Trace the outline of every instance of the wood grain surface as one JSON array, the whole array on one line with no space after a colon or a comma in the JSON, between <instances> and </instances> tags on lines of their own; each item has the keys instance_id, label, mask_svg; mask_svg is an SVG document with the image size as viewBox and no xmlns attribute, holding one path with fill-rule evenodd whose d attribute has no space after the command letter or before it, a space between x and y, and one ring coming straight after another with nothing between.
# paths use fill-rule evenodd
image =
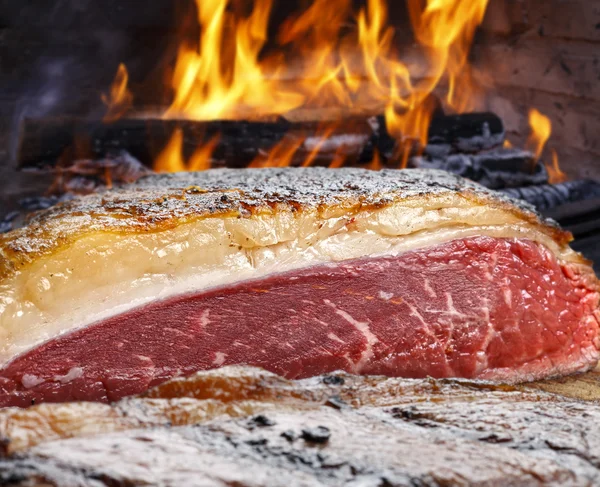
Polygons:
<instances>
[{"instance_id":1,"label":"wood grain surface","mask_svg":"<svg viewBox=\"0 0 600 487\"><path fill-rule=\"evenodd\" d=\"M563 396L567 398L588 401L600 402L600 364L596 369L584 374L574 375L558 379L542 381L524 385L524 389L534 389L541 390Z\"/></svg>"}]
</instances>

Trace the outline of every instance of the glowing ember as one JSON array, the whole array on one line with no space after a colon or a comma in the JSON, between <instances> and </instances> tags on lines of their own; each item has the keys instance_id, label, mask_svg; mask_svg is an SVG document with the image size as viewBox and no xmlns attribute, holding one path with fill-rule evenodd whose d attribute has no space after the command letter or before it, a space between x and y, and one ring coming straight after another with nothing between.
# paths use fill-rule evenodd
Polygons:
<instances>
[{"instance_id":1,"label":"glowing ember","mask_svg":"<svg viewBox=\"0 0 600 487\"><path fill-rule=\"evenodd\" d=\"M128 111L132 104L133 100L133 96L128 87L128 73L125 65L121 63L118 68L117 72L110 90L110 94L108 95L102 94L102 101L106 104L108 108L104 118L104 122L111 122L120 118Z\"/></svg>"}]
</instances>

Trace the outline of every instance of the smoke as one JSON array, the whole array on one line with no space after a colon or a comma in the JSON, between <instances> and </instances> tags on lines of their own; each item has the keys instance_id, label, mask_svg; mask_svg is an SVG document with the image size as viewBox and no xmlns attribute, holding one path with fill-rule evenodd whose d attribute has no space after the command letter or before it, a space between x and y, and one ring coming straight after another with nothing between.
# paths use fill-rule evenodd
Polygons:
<instances>
[{"instance_id":1,"label":"smoke","mask_svg":"<svg viewBox=\"0 0 600 487\"><path fill-rule=\"evenodd\" d=\"M11 0L0 0L0 24L3 28L3 57L1 70L8 74L2 78L3 92L13 102L9 117L12 121L8 140L10 159L15 160L20 124L25 117L36 118L54 116L76 115L80 117L102 118L106 108L101 101L101 93L107 92L120 62L125 62L135 80L136 70L145 71L144 63L156 62L157 52L145 53L145 38L152 29L168 29L170 2L144 2L143 8L136 2L81 0L60 0L52 2L15 2Z\"/></svg>"}]
</instances>

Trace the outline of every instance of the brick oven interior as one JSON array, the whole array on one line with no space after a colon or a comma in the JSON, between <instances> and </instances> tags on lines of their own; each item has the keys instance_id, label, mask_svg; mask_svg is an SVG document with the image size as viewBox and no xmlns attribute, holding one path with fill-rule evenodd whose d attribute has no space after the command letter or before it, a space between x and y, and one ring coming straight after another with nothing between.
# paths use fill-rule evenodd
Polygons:
<instances>
[{"instance_id":1,"label":"brick oven interior","mask_svg":"<svg viewBox=\"0 0 600 487\"><path fill-rule=\"evenodd\" d=\"M110 85L120 62L126 62L131 84L136 94L136 105L150 107L168 103L169 92L165 88L164 79L182 38L196 35L189 13L194 1L175 2L164 0L146 3L141 10L137 4L115 0L104 2L61 0L53 3L37 1L24 5L6 1L0 2L0 67L3 85L0 114L0 213L6 214L16 209L23 198L43 194L49 187L49 173L17 171L16 154L20 124L24 117L76 116L100 119L105 109L100 96ZM490 0L483 23L478 30L470 55L472 64L482 73L482 80L487 86L485 97L478 102L477 111L491 111L501 118L508 138L513 145L524 148L528 134L528 111L534 107L549 117L553 128L543 158L549 161L553 149L568 180L600 180L600 147L597 136L600 131L600 2L583 0ZM585 196L585 200L549 212L575 233L579 241L575 246L591 258L600 259L600 197ZM396 45L410 57L413 50L413 37L404 2L389 2L390 23L396 28ZM273 27L304 3L277 0L271 22Z\"/></svg>"}]
</instances>

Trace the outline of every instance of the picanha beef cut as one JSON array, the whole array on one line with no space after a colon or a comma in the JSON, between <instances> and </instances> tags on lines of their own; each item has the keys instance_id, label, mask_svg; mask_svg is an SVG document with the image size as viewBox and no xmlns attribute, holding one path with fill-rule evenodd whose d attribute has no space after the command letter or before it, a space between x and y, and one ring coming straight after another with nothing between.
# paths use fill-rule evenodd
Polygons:
<instances>
[{"instance_id":1,"label":"picanha beef cut","mask_svg":"<svg viewBox=\"0 0 600 487\"><path fill-rule=\"evenodd\" d=\"M497 386L479 381L363 377L340 372L294 382L250 367L226 367L168 381L139 397L129 397L110 405L88 402L37 405L28 409L6 408L0 411L0 484L18 486L192 486L448 486L453 485L588 486L600 483L600 430L591 426L600 423L600 406L594 402L585 403L523 387Z\"/></svg>"},{"instance_id":2,"label":"picanha beef cut","mask_svg":"<svg viewBox=\"0 0 600 487\"><path fill-rule=\"evenodd\" d=\"M25 227L0 236L0 406L25 406L46 401L90 400L106 402L141 392L172 377L233 364L259 366L288 378L303 378L334 371L408 377L464 377L510 382L526 381L588 370L597 363L599 342L599 284L588 263L567 246L571 236L550 221L541 219L530 207L443 172L422 170L372 172L358 169L288 168L276 169L221 170L144 177L133 185L68 201L35 215Z\"/></svg>"}]
</instances>

